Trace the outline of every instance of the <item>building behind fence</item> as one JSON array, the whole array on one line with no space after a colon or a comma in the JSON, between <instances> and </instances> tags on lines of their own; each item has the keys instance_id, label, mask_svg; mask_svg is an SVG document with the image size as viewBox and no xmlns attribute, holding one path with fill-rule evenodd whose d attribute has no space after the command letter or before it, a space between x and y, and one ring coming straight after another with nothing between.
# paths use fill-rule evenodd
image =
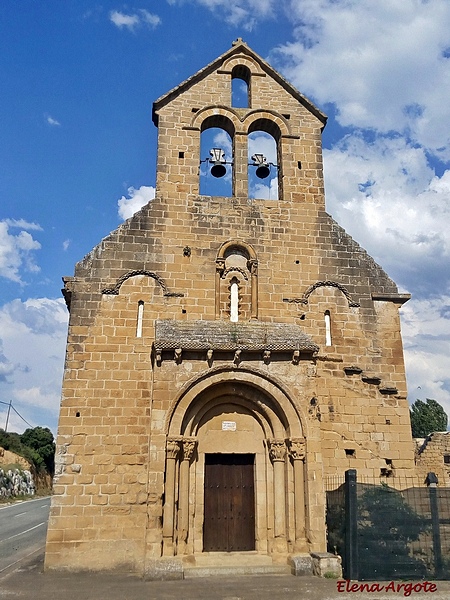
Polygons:
<instances>
[{"instance_id":1,"label":"building behind fence","mask_svg":"<svg viewBox=\"0 0 450 600\"><path fill-rule=\"evenodd\" d=\"M416 477L371 479L367 478L357 478L357 470L348 470L343 478L334 477L327 479L327 511L328 551L342 555L344 578L365 580L420 579L426 578L450 579L450 487L439 487L435 473L428 473L425 481Z\"/></svg>"}]
</instances>

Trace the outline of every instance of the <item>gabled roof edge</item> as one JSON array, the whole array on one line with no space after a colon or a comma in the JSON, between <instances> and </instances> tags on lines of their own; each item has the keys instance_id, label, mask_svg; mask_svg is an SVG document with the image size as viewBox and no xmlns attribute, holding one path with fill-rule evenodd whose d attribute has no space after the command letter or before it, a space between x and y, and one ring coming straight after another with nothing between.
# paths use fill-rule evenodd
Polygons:
<instances>
[{"instance_id":1,"label":"gabled roof edge","mask_svg":"<svg viewBox=\"0 0 450 600\"><path fill-rule=\"evenodd\" d=\"M243 41L236 41L231 48L194 74L158 98L153 104L152 118L155 125L158 126L158 118L157 111L174 98L183 92L183 90L189 87L202 79L221 65L226 59L235 54L242 52L250 56L258 62L263 69L313 114L325 125L327 121L327 116L289 82L268 63L256 53Z\"/></svg>"}]
</instances>

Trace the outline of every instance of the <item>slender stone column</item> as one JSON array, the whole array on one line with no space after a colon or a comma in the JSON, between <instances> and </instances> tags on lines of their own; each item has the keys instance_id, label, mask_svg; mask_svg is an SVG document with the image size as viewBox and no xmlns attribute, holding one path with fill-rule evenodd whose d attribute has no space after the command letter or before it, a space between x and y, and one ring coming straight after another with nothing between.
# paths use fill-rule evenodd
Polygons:
<instances>
[{"instance_id":1,"label":"slender stone column","mask_svg":"<svg viewBox=\"0 0 450 600\"><path fill-rule=\"evenodd\" d=\"M165 501L163 509L163 555L173 555L174 551L174 525L175 503L175 487L176 461L180 451L180 445L181 437L172 437L167 439L166 444L166 472L165 495Z\"/></svg>"},{"instance_id":2,"label":"slender stone column","mask_svg":"<svg viewBox=\"0 0 450 600\"><path fill-rule=\"evenodd\" d=\"M182 460L180 464L179 483L179 508L178 531L178 541L177 554L184 554L188 538L189 524L189 467L190 461L195 449L197 442L195 438L183 438L182 442L183 454Z\"/></svg>"},{"instance_id":3,"label":"slender stone column","mask_svg":"<svg viewBox=\"0 0 450 600\"><path fill-rule=\"evenodd\" d=\"M221 278L225 268L225 260L222 258L218 258L216 261L216 271L215 280L216 284L215 297L215 318L220 320L220 311L221 289Z\"/></svg>"},{"instance_id":4,"label":"slender stone column","mask_svg":"<svg viewBox=\"0 0 450 600\"><path fill-rule=\"evenodd\" d=\"M274 529L275 545L274 550L280 552L286 551L286 517L285 500L286 496L285 483L285 466L286 446L284 440L278 440L273 439L268 440L269 448L269 456L273 463L274 475Z\"/></svg>"},{"instance_id":5,"label":"slender stone column","mask_svg":"<svg viewBox=\"0 0 450 600\"><path fill-rule=\"evenodd\" d=\"M234 178L234 197L248 197L248 161L247 136L245 132L236 131L234 137L234 162L233 170Z\"/></svg>"},{"instance_id":6,"label":"slender stone column","mask_svg":"<svg viewBox=\"0 0 450 600\"><path fill-rule=\"evenodd\" d=\"M299 550L301 549L301 541L305 539L305 499L304 476L305 442L305 438L293 438L288 441L289 451L291 457L293 461L294 473L294 497L295 519L295 540Z\"/></svg>"},{"instance_id":7,"label":"slender stone column","mask_svg":"<svg viewBox=\"0 0 450 600\"><path fill-rule=\"evenodd\" d=\"M258 319L258 264L256 259L252 259L248 261L248 265L251 275L251 319Z\"/></svg>"}]
</instances>

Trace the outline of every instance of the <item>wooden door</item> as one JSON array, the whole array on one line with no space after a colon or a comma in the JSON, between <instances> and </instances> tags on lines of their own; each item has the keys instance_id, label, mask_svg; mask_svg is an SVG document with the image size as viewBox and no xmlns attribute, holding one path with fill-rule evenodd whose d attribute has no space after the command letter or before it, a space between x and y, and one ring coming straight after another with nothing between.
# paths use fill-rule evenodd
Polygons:
<instances>
[{"instance_id":1,"label":"wooden door","mask_svg":"<svg viewBox=\"0 0 450 600\"><path fill-rule=\"evenodd\" d=\"M254 485L254 454L205 454L204 528L203 534L204 552L228 552L247 551L255 549L255 508Z\"/></svg>"}]
</instances>

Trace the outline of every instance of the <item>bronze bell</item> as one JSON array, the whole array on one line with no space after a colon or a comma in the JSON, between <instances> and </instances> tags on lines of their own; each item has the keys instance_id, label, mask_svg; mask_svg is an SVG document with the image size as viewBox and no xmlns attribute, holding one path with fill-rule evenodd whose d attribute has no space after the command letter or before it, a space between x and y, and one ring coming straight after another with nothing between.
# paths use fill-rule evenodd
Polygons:
<instances>
[{"instance_id":1,"label":"bronze bell","mask_svg":"<svg viewBox=\"0 0 450 600\"><path fill-rule=\"evenodd\" d=\"M211 169L211 175L215 177L215 178L219 178L223 177L226 173L226 167L221 163L219 162L215 162Z\"/></svg>"}]
</instances>

